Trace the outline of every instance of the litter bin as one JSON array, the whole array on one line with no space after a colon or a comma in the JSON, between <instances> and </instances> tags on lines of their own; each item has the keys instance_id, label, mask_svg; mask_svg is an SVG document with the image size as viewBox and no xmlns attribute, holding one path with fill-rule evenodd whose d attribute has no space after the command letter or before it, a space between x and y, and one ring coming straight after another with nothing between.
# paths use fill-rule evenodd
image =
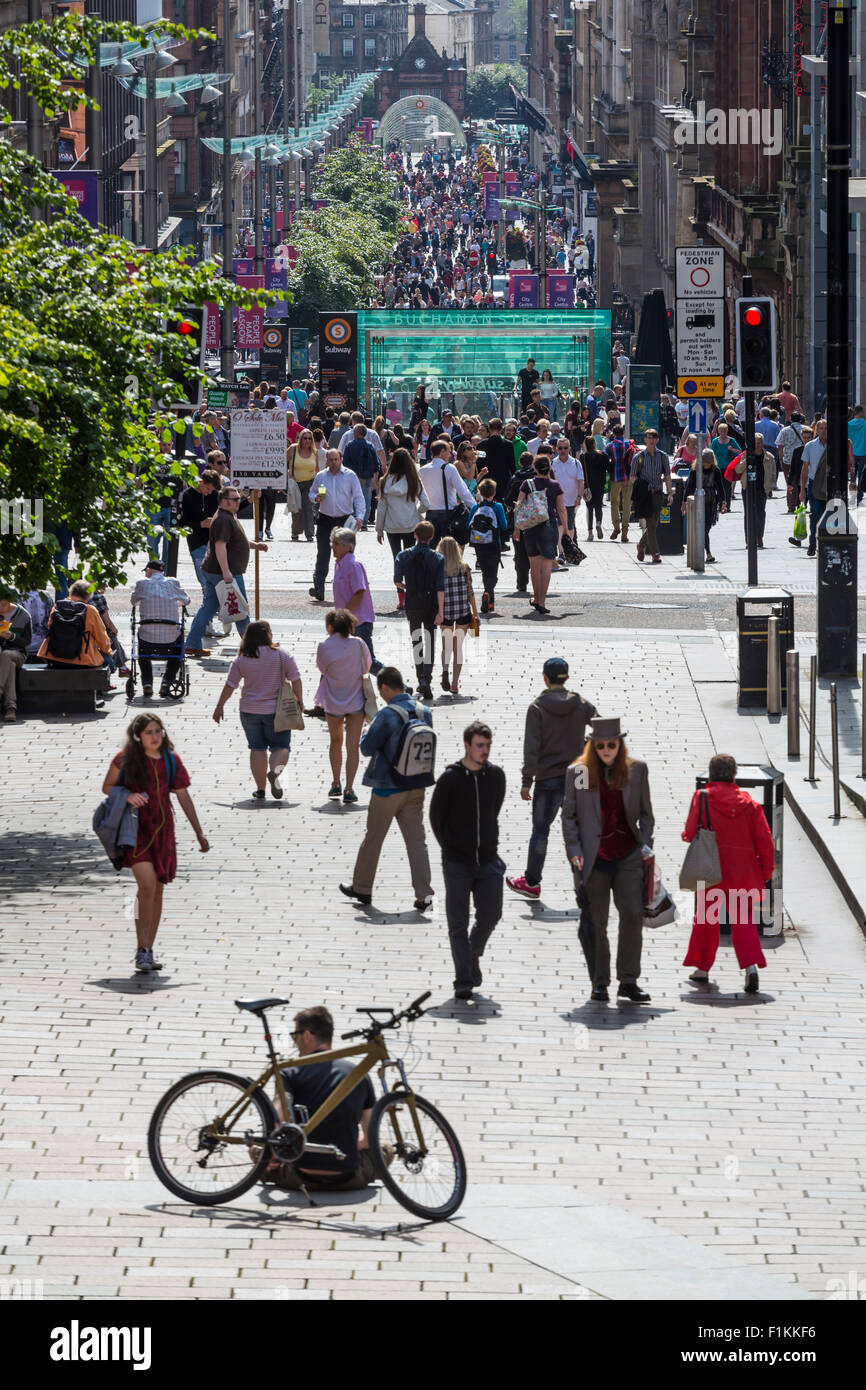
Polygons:
<instances>
[{"instance_id":1,"label":"litter bin","mask_svg":"<svg viewBox=\"0 0 866 1390\"><path fill-rule=\"evenodd\" d=\"M763 808L774 842L774 873L766 884L768 899L760 914L759 935L780 936L783 929L783 832L784 774L771 765L756 765L747 764L738 766L736 784L751 795ZM719 917L721 931L731 932L723 907ZM701 789L706 786L708 778L705 772L696 776L696 788Z\"/></svg>"},{"instance_id":2,"label":"litter bin","mask_svg":"<svg viewBox=\"0 0 866 1390\"><path fill-rule=\"evenodd\" d=\"M737 599L738 643L739 656L738 671L738 707L767 707L767 660L768 618L775 615L778 619L779 657L781 675L782 707L786 707L786 652L794 647L794 598L788 590L756 587L742 592Z\"/></svg>"},{"instance_id":3,"label":"litter bin","mask_svg":"<svg viewBox=\"0 0 866 1390\"><path fill-rule=\"evenodd\" d=\"M682 554L684 549L682 508L684 484L680 476L672 476L673 501L668 505L666 493L664 496L657 529L659 552L663 554Z\"/></svg>"}]
</instances>

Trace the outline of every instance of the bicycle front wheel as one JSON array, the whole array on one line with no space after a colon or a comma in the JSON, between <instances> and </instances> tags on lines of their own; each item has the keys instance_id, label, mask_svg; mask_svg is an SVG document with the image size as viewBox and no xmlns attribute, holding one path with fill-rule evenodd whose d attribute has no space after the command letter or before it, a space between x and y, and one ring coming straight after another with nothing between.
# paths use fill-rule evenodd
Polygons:
<instances>
[{"instance_id":1,"label":"bicycle front wheel","mask_svg":"<svg viewBox=\"0 0 866 1390\"><path fill-rule=\"evenodd\" d=\"M157 1178L176 1196L193 1204L214 1205L239 1197L264 1175L270 1155L266 1140L276 1123L276 1114L267 1096L260 1090L253 1092L243 1107L226 1122L221 1118L235 1107L252 1082L244 1078L221 1072L200 1072L182 1078L162 1097L152 1116L148 1131L148 1153ZM247 1136L248 1142L230 1142Z\"/></svg>"},{"instance_id":2,"label":"bicycle front wheel","mask_svg":"<svg viewBox=\"0 0 866 1390\"><path fill-rule=\"evenodd\" d=\"M433 1221L448 1219L457 1211L465 1195L467 1179L465 1161L458 1139L449 1123L434 1106L413 1092L396 1091L377 1099L370 1119L368 1139L372 1161L384 1185L397 1201L416 1216Z\"/></svg>"}]
</instances>

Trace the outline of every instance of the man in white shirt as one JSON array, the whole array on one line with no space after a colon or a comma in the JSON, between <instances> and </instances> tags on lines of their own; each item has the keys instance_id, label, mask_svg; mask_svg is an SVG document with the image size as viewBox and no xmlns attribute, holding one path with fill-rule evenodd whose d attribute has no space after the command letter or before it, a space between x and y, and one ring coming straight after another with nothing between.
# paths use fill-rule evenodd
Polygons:
<instances>
[{"instance_id":1,"label":"man in white shirt","mask_svg":"<svg viewBox=\"0 0 866 1390\"><path fill-rule=\"evenodd\" d=\"M356 424L364 424L364 414L359 411L353 411L350 418L351 423L342 435L337 446L342 457L348 445L354 438L354 428ZM377 432L368 426L365 439L375 449L383 473L387 468L387 460L383 444Z\"/></svg>"},{"instance_id":2,"label":"man in white shirt","mask_svg":"<svg viewBox=\"0 0 866 1390\"><path fill-rule=\"evenodd\" d=\"M320 601L324 601L324 587L330 565L331 553L331 532L337 527L342 527L353 517L356 529L364 522L365 502L358 475L342 465L342 457L338 449L328 449L325 467L315 477L309 494L317 507L316 529L317 557L310 595Z\"/></svg>"},{"instance_id":3,"label":"man in white shirt","mask_svg":"<svg viewBox=\"0 0 866 1390\"><path fill-rule=\"evenodd\" d=\"M470 510L475 504L475 500L455 466L450 462L451 448L445 440L438 440L431 448L431 461L418 470L421 482L430 504L426 518L434 527L435 535L432 543L434 548L444 535L449 534L450 514L460 500Z\"/></svg>"},{"instance_id":4,"label":"man in white shirt","mask_svg":"<svg viewBox=\"0 0 866 1390\"><path fill-rule=\"evenodd\" d=\"M571 454L568 438L562 437L556 441L555 455L552 464L552 475L562 488L567 520L566 531L574 541L574 531L575 513L581 502L584 490L584 473L581 463ZM560 531L559 546L561 553L563 531Z\"/></svg>"},{"instance_id":5,"label":"man in white shirt","mask_svg":"<svg viewBox=\"0 0 866 1390\"><path fill-rule=\"evenodd\" d=\"M138 656L145 698L153 695L152 656L165 661L165 669L159 692L162 699L171 696L170 688L179 671L180 610L190 603L189 595L183 590L175 577L165 575L162 563L151 558L145 568L145 578L136 583L130 600L133 608L139 607L140 617Z\"/></svg>"},{"instance_id":6,"label":"man in white shirt","mask_svg":"<svg viewBox=\"0 0 866 1390\"><path fill-rule=\"evenodd\" d=\"M289 399L289 389L285 387L281 390L279 398L276 403L277 409L295 416L296 412L294 402Z\"/></svg>"},{"instance_id":7,"label":"man in white shirt","mask_svg":"<svg viewBox=\"0 0 866 1390\"><path fill-rule=\"evenodd\" d=\"M528 442L527 449L533 457L536 455L541 444L546 442L550 429L550 423L543 417L538 420L536 436Z\"/></svg>"}]
</instances>

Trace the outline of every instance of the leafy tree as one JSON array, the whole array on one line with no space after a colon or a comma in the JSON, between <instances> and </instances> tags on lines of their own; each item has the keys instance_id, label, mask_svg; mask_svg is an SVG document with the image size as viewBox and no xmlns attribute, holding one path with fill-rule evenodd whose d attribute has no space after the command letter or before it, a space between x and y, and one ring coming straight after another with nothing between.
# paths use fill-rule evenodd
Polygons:
<instances>
[{"instance_id":1,"label":"leafy tree","mask_svg":"<svg viewBox=\"0 0 866 1390\"><path fill-rule=\"evenodd\" d=\"M518 64L499 63L491 65L481 65L468 74L466 86L467 113L474 119L493 118L497 109L513 106L510 83L525 93L527 82L526 70Z\"/></svg>"},{"instance_id":2,"label":"leafy tree","mask_svg":"<svg viewBox=\"0 0 866 1390\"><path fill-rule=\"evenodd\" d=\"M401 203L397 199L397 186L395 177L384 167L379 149L354 136L346 145L326 157L318 187L320 196L327 199L331 205L344 204L373 221L379 229L396 239L399 233L403 216Z\"/></svg>"},{"instance_id":3,"label":"leafy tree","mask_svg":"<svg viewBox=\"0 0 866 1390\"><path fill-rule=\"evenodd\" d=\"M294 268L289 270L288 285L293 302L290 312L292 323L315 330L318 312L365 304L374 290L373 278L393 248L393 236L380 228L368 213L353 208L328 206L315 212L305 211L293 223L292 240L300 253Z\"/></svg>"},{"instance_id":4,"label":"leafy tree","mask_svg":"<svg viewBox=\"0 0 866 1390\"><path fill-rule=\"evenodd\" d=\"M81 537L80 553L89 578L112 586L125 581L124 563L144 549L149 528L148 513L158 509L166 487L161 468L178 477L185 468L161 451L170 445L170 416L153 404L173 395L166 371L182 366L184 351L180 337L167 331L166 319L182 305L222 299L247 306L267 299L263 293L238 291L220 278L216 264L189 265L184 247L156 255L138 251L127 242L93 229L78 215L74 200L30 158L0 138L0 454L0 499L5 499L0 536L0 579L18 592L51 583L55 544L51 530L64 522ZM70 71L71 55L87 61L99 34L111 40L146 36L128 25L104 27L70 12L52 23L29 25L0 37L0 81L14 82L9 69L16 58L46 110L83 101L81 90L65 85L81 75ZM41 506L44 534L15 534L10 525L9 504L27 498L27 510ZM34 210L51 220L33 221Z\"/></svg>"}]
</instances>

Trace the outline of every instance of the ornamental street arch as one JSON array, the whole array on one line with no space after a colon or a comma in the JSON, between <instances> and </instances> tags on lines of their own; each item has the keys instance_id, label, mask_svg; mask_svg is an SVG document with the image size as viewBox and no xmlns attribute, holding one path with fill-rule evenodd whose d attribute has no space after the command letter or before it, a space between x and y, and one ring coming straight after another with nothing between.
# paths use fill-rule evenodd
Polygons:
<instances>
[{"instance_id":1,"label":"ornamental street arch","mask_svg":"<svg viewBox=\"0 0 866 1390\"><path fill-rule=\"evenodd\" d=\"M456 114L447 104L435 97L417 94L401 98L388 108L381 120L377 137L383 144L392 141L411 144L413 151L419 151L439 136L449 136L463 148L466 144L466 138Z\"/></svg>"}]
</instances>

